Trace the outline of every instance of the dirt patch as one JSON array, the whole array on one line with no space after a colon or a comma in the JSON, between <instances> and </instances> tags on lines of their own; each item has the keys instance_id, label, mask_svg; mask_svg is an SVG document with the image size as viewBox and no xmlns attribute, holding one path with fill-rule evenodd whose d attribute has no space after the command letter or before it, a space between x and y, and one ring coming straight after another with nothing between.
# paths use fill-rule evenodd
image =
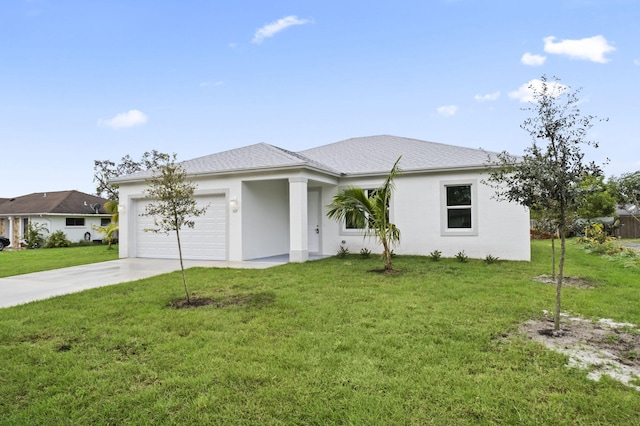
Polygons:
<instances>
[{"instance_id":1,"label":"dirt patch","mask_svg":"<svg viewBox=\"0 0 640 426\"><path fill-rule=\"evenodd\" d=\"M194 308L213 305L217 308L225 308L231 306L247 306L253 308L261 308L275 301L275 294L267 292L262 293L256 293L237 295L230 295L218 298L213 298L203 297L199 298L191 297L188 304L186 299L180 299L169 304L169 306L177 309Z\"/></svg>"},{"instance_id":2,"label":"dirt patch","mask_svg":"<svg viewBox=\"0 0 640 426\"><path fill-rule=\"evenodd\" d=\"M543 344L550 349L569 356L568 366L589 370L588 378L598 381L604 374L640 391L640 333L634 324L624 323L617 323L608 319L601 319L597 322L562 314L561 329L557 333L553 329L553 315L545 311L543 320L530 320L521 325L519 330L535 341Z\"/></svg>"},{"instance_id":3,"label":"dirt patch","mask_svg":"<svg viewBox=\"0 0 640 426\"><path fill-rule=\"evenodd\" d=\"M392 269L393 270L378 269L374 269L372 270L368 270L367 272L371 273L375 273L384 275L391 276L401 275L403 272L402 270Z\"/></svg>"},{"instance_id":4,"label":"dirt patch","mask_svg":"<svg viewBox=\"0 0 640 426\"><path fill-rule=\"evenodd\" d=\"M168 305L176 309L194 308L204 306L210 305L214 303L213 299L209 298L196 298L192 297L189 302L185 299L180 299L172 302Z\"/></svg>"},{"instance_id":5,"label":"dirt patch","mask_svg":"<svg viewBox=\"0 0 640 426\"><path fill-rule=\"evenodd\" d=\"M563 287L572 287L586 289L590 289L595 288L595 284L583 278L573 277L569 276L565 276L563 279ZM542 283L555 285L558 283L549 275L541 275L533 278L533 281L541 282Z\"/></svg>"}]
</instances>

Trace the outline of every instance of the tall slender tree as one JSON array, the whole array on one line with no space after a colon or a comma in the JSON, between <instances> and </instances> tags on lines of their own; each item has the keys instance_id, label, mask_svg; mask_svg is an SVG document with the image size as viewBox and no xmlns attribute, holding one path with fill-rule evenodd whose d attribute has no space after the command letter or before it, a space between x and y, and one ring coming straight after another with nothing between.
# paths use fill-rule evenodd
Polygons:
<instances>
[{"instance_id":1,"label":"tall slender tree","mask_svg":"<svg viewBox=\"0 0 640 426\"><path fill-rule=\"evenodd\" d=\"M581 147L585 145L598 146L596 142L587 139L589 131L597 118L591 115L582 115L579 109L579 90L571 91L569 87L560 84L558 78L551 82L544 75L538 84L529 86L534 96L530 106L524 109L533 114L520 126L532 136L532 145L526 149L523 157L515 157L505 152L501 153L490 165L488 182L493 185L499 198L517 202L531 208L539 210L557 227L561 245L556 286L556 299L554 321L554 328L557 332L560 328L561 292L563 283L566 254L566 238L576 214L590 192L589 188L582 184L583 180L589 176L600 176L602 172L599 166L592 162L586 163Z\"/></svg>"},{"instance_id":2,"label":"tall slender tree","mask_svg":"<svg viewBox=\"0 0 640 426\"><path fill-rule=\"evenodd\" d=\"M184 267L180 231L184 227L193 228L195 224L194 218L203 215L208 207L198 207L197 203L193 197L196 187L195 183L186 179L187 174L180 164L176 163L176 153L153 170L153 177L147 181L148 186L144 193L151 201L146 207L142 215L153 217L154 227L144 231L168 234L174 232L176 236L183 284L185 292L187 304L191 303Z\"/></svg>"},{"instance_id":3,"label":"tall slender tree","mask_svg":"<svg viewBox=\"0 0 640 426\"><path fill-rule=\"evenodd\" d=\"M392 246L396 245L400 240L400 230L390 220L389 210L392 194L395 188L394 179L400 173L399 162L401 157L397 159L382 185L368 194L362 187L351 186L338 192L329 206L327 216L338 221L345 221L352 224L358 228L364 229L365 235L374 236L383 247L382 257L385 263L385 271L393 270L391 255Z\"/></svg>"}]
</instances>

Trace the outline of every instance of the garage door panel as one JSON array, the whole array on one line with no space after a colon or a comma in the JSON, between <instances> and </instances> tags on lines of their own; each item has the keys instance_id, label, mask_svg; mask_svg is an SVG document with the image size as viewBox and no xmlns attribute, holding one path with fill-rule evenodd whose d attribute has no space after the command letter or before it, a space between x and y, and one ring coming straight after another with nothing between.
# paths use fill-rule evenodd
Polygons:
<instances>
[{"instance_id":1,"label":"garage door panel","mask_svg":"<svg viewBox=\"0 0 640 426\"><path fill-rule=\"evenodd\" d=\"M184 259L203 260L226 260L226 237L227 233L226 220L226 206L225 197L221 195L215 196L205 196L195 197L199 207L208 205L206 213L202 216L194 218L195 224L194 228L183 227L180 231L181 244ZM146 201L141 200L136 203L136 211L137 219L135 232L136 242L136 257L177 259L179 256L175 231L169 234L149 232L143 230L153 228L153 217L141 216L145 209Z\"/></svg>"}]
</instances>

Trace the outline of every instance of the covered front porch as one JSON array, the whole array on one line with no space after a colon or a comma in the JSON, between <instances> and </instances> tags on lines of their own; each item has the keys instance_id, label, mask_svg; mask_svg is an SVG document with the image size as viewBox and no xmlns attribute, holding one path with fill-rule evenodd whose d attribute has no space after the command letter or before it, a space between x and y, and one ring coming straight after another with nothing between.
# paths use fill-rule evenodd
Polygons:
<instances>
[{"instance_id":1,"label":"covered front porch","mask_svg":"<svg viewBox=\"0 0 640 426\"><path fill-rule=\"evenodd\" d=\"M302 176L295 176L284 179L242 181L241 196L237 201L237 209L241 216L242 242L242 260L269 259L274 258L284 262L303 262L321 257L323 252L322 247L323 209L322 198L324 192L332 187L325 182Z\"/></svg>"}]
</instances>

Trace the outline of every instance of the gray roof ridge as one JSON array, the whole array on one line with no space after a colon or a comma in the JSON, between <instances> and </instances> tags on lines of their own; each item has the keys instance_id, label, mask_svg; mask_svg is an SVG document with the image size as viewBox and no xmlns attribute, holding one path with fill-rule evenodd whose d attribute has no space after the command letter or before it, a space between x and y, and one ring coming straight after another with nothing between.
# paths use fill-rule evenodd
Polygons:
<instances>
[{"instance_id":1,"label":"gray roof ridge","mask_svg":"<svg viewBox=\"0 0 640 426\"><path fill-rule=\"evenodd\" d=\"M274 146L264 142L259 142L252 144L243 146L229 149L226 150L200 156L184 160L178 161L178 164L182 164L190 162L194 162L210 157L217 156L221 154L229 153L231 152L244 150L251 147L263 145L269 147L274 147ZM145 169L125 176L132 176L142 172L146 172L152 169Z\"/></svg>"},{"instance_id":2,"label":"gray roof ridge","mask_svg":"<svg viewBox=\"0 0 640 426\"><path fill-rule=\"evenodd\" d=\"M495 151L490 151L480 147L478 148L467 147L463 146L440 142L430 141L409 137L386 134L378 134L376 135L363 136L357 137L353 137L342 140L319 146L310 148L300 151L302 153L319 149L351 141L359 140L363 140L377 138L386 138L384 137L402 139L415 142L450 147L458 149L464 149L477 151L481 151L494 154L499 153Z\"/></svg>"},{"instance_id":3,"label":"gray roof ridge","mask_svg":"<svg viewBox=\"0 0 640 426\"><path fill-rule=\"evenodd\" d=\"M269 145L275 148L286 153L287 154L296 158L303 161L307 165L322 169L337 174L341 174L341 172L323 163L316 160L310 158L304 155L299 152L294 152L277 146Z\"/></svg>"}]
</instances>

